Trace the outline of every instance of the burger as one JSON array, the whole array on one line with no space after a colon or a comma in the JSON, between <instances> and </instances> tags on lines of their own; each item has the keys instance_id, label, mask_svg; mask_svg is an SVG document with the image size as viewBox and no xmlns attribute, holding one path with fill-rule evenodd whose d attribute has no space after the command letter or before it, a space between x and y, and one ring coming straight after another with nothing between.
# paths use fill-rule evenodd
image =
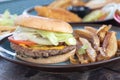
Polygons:
<instances>
[{"instance_id":1,"label":"burger","mask_svg":"<svg viewBox=\"0 0 120 80\"><path fill-rule=\"evenodd\" d=\"M13 35L8 38L10 42L11 47L16 53L16 57L22 60L29 62L41 64L50 64L63 62L68 60L70 56L74 55L75 54L76 46L76 41L72 34L73 30L71 26L67 23L66 22L54 19L44 18L46 17L41 17L30 15L21 15L17 17L15 21L15 24L17 27L13 34Z\"/></svg>"}]
</instances>

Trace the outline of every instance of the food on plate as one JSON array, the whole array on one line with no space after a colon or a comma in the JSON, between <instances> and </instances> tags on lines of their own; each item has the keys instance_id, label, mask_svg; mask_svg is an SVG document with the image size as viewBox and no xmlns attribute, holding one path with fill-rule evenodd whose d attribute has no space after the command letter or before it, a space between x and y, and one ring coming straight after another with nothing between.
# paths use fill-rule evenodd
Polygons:
<instances>
[{"instance_id":1,"label":"food on plate","mask_svg":"<svg viewBox=\"0 0 120 80\"><path fill-rule=\"evenodd\" d=\"M55 0L55 1L49 4L48 7L55 8L65 8L71 5L71 1L73 0Z\"/></svg>"},{"instance_id":2,"label":"food on plate","mask_svg":"<svg viewBox=\"0 0 120 80\"><path fill-rule=\"evenodd\" d=\"M108 32L105 37L103 43L102 48L103 46L103 49L106 54L106 58L110 59L112 57L115 55L118 47L117 44L116 32L112 31L110 32Z\"/></svg>"},{"instance_id":3,"label":"food on plate","mask_svg":"<svg viewBox=\"0 0 120 80\"><path fill-rule=\"evenodd\" d=\"M34 11L35 10L39 16L43 16L45 17L58 19L68 22L90 22L103 21L113 19L114 14L116 10L119 10L120 6L120 0L92 0L88 1L80 0L56 0L51 3L45 6L35 6L35 7Z\"/></svg>"},{"instance_id":4,"label":"food on plate","mask_svg":"<svg viewBox=\"0 0 120 80\"><path fill-rule=\"evenodd\" d=\"M119 50L120 48L120 40L117 40L118 48Z\"/></svg>"},{"instance_id":5,"label":"food on plate","mask_svg":"<svg viewBox=\"0 0 120 80\"><path fill-rule=\"evenodd\" d=\"M109 4L108 4L101 9L103 12L108 13L108 14L105 19L105 20L109 19L113 19L114 15L117 9L118 11L120 7L120 4L115 3L111 3ZM120 1L119 0L119 2L120 2Z\"/></svg>"},{"instance_id":6,"label":"food on plate","mask_svg":"<svg viewBox=\"0 0 120 80\"><path fill-rule=\"evenodd\" d=\"M119 24L120 22L120 9L119 9L115 11L114 16L115 22L116 20Z\"/></svg>"},{"instance_id":7,"label":"food on plate","mask_svg":"<svg viewBox=\"0 0 120 80\"><path fill-rule=\"evenodd\" d=\"M95 10L93 11L87 15L83 18L83 22L98 21L103 20L104 20L107 14L108 13L106 13L101 10Z\"/></svg>"},{"instance_id":8,"label":"food on plate","mask_svg":"<svg viewBox=\"0 0 120 80\"><path fill-rule=\"evenodd\" d=\"M113 19L116 9L117 11L120 7L120 4L115 3L111 3L104 6L104 7L100 9L94 10L88 14L83 18L83 22L87 22L96 21L100 21L104 20Z\"/></svg>"},{"instance_id":9,"label":"food on plate","mask_svg":"<svg viewBox=\"0 0 120 80\"><path fill-rule=\"evenodd\" d=\"M78 6L84 6L85 4L86 3L80 0L55 0L55 1L49 4L48 7L55 8L61 8L66 9L68 7L73 5Z\"/></svg>"},{"instance_id":10,"label":"food on plate","mask_svg":"<svg viewBox=\"0 0 120 80\"><path fill-rule=\"evenodd\" d=\"M84 5L91 8L92 9L96 9L101 8L110 3L120 3L120 0L91 0L89 1Z\"/></svg>"},{"instance_id":11,"label":"food on plate","mask_svg":"<svg viewBox=\"0 0 120 80\"><path fill-rule=\"evenodd\" d=\"M88 40L92 43L94 44L92 44L97 51L98 47L99 45L100 47L100 41L98 36L96 36L98 35L94 33L87 30L74 30L74 32L75 36L79 37L80 36L87 39Z\"/></svg>"},{"instance_id":12,"label":"food on plate","mask_svg":"<svg viewBox=\"0 0 120 80\"><path fill-rule=\"evenodd\" d=\"M117 54L118 48L120 45L120 41L118 40L117 42L116 33L115 31L109 31L111 27L111 25L103 25L98 29L88 26L84 26L86 27L83 29L78 29L74 30L74 35L77 41L76 48L76 52L74 56L72 55L70 58L70 62L74 64L85 64L89 63L94 62L105 60L107 60L111 58L116 56Z\"/></svg>"},{"instance_id":13,"label":"food on plate","mask_svg":"<svg viewBox=\"0 0 120 80\"><path fill-rule=\"evenodd\" d=\"M90 26L85 26L85 30L87 30L95 34L97 33L97 29L94 28Z\"/></svg>"},{"instance_id":14,"label":"food on plate","mask_svg":"<svg viewBox=\"0 0 120 80\"><path fill-rule=\"evenodd\" d=\"M11 15L9 11L7 10L2 14L0 16L0 35L7 34L15 30L15 28L14 21L17 15Z\"/></svg>"},{"instance_id":15,"label":"food on plate","mask_svg":"<svg viewBox=\"0 0 120 80\"><path fill-rule=\"evenodd\" d=\"M82 21L80 17L79 17L75 14L64 9L60 8L53 8L42 6L36 6L35 9L39 16L44 16L45 17L57 19L62 20L68 22L81 22Z\"/></svg>"},{"instance_id":16,"label":"food on plate","mask_svg":"<svg viewBox=\"0 0 120 80\"><path fill-rule=\"evenodd\" d=\"M79 41L81 41L82 45L85 45L87 46L86 49L86 52L88 56L88 60L92 61L90 62L95 62L96 61L96 57L97 55L95 49L94 50L91 44L87 39L81 37L80 36ZM82 50L81 48L79 52L79 49L78 52L80 54L84 54L81 50ZM83 48L83 50L84 49L86 48ZM83 47L84 46L82 46L82 47Z\"/></svg>"},{"instance_id":17,"label":"food on plate","mask_svg":"<svg viewBox=\"0 0 120 80\"><path fill-rule=\"evenodd\" d=\"M15 29L15 27L5 26L0 26L0 35L4 35L14 31Z\"/></svg>"},{"instance_id":18,"label":"food on plate","mask_svg":"<svg viewBox=\"0 0 120 80\"><path fill-rule=\"evenodd\" d=\"M97 35L98 35L101 42L102 43L105 37L107 32L110 30L111 26L112 25L106 26L108 25L104 25L100 27L97 31Z\"/></svg>"},{"instance_id":19,"label":"food on plate","mask_svg":"<svg viewBox=\"0 0 120 80\"><path fill-rule=\"evenodd\" d=\"M16 57L25 61L41 64L49 64L63 62L68 60L70 56L74 55L76 50L76 40L72 34L73 30L71 26L67 23L63 21L54 19L50 19L48 18L35 16L29 15L21 15L16 18L15 23L18 27L17 28L13 34L13 35L8 38L11 44L12 49L15 50L16 54Z\"/></svg>"}]
</instances>

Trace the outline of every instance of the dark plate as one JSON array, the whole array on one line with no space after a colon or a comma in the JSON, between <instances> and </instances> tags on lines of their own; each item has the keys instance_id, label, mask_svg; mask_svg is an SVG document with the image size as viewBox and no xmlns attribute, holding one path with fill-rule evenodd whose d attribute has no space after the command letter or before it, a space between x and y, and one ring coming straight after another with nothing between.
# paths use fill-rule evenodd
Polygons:
<instances>
[{"instance_id":1,"label":"dark plate","mask_svg":"<svg viewBox=\"0 0 120 80\"><path fill-rule=\"evenodd\" d=\"M31 67L35 69L38 69L42 71L55 72L72 72L79 71L83 72L81 71L86 71L96 69L107 66L111 66L113 65L120 60L120 57L116 57L109 60L108 60L97 62L86 64L75 64L77 65L73 64L68 63L70 62L65 62L57 64L38 64L26 62L19 59L15 57L14 49L13 51L10 47L10 44L8 40L8 37L4 37L0 42L0 56L5 59L9 61L13 62L17 64L23 65ZM82 26L92 26L96 28L98 28L102 25L96 25L86 24L82 24L80 25L76 25L75 24L74 29L79 29L84 27ZM120 37L120 32L119 34L120 28L114 26L111 30L116 31L118 33L117 36L119 39Z\"/></svg>"},{"instance_id":2,"label":"dark plate","mask_svg":"<svg viewBox=\"0 0 120 80\"><path fill-rule=\"evenodd\" d=\"M98 21L88 22L70 22L70 24L97 24L108 23L114 20L115 19L109 19L107 20ZM36 11L35 11L34 7L30 7L32 8L25 9L23 12L23 14L26 14L37 15Z\"/></svg>"}]
</instances>

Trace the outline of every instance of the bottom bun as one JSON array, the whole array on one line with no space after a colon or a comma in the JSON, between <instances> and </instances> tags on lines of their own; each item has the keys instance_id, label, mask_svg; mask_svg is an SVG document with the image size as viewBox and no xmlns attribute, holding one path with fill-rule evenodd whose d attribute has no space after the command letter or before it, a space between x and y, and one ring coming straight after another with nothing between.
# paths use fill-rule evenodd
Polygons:
<instances>
[{"instance_id":1,"label":"bottom bun","mask_svg":"<svg viewBox=\"0 0 120 80\"><path fill-rule=\"evenodd\" d=\"M16 55L16 57L22 60L29 62L40 64L50 64L63 62L68 60L70 56L74 55L76 50L75 48L74 50L70 51L70 52L59 55L53 56L46 58L39 58L35 59L28 57L30 58L25 58L19 55Z\"/></svg>"}]
</instances>

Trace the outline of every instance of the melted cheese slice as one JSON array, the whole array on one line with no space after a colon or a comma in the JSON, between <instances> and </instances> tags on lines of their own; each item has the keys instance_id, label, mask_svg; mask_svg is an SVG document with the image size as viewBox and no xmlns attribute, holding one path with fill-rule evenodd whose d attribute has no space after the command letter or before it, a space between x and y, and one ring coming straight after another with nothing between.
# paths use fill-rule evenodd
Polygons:
<instances>
[{"instance_id":1,"label":"melted cheese slice","mask_svg":"<svg viewBox=\"0 0 120 80\"><path fill-rule=\"evenodd\" d=\"M60 50L64 48L66 46L49 46L51 47L47 46L42 46L36 45L29 47L24 44L18 44L21 46L27 48L40 50L47 50L56 49Z\"/></svg>"}]
</instances>

